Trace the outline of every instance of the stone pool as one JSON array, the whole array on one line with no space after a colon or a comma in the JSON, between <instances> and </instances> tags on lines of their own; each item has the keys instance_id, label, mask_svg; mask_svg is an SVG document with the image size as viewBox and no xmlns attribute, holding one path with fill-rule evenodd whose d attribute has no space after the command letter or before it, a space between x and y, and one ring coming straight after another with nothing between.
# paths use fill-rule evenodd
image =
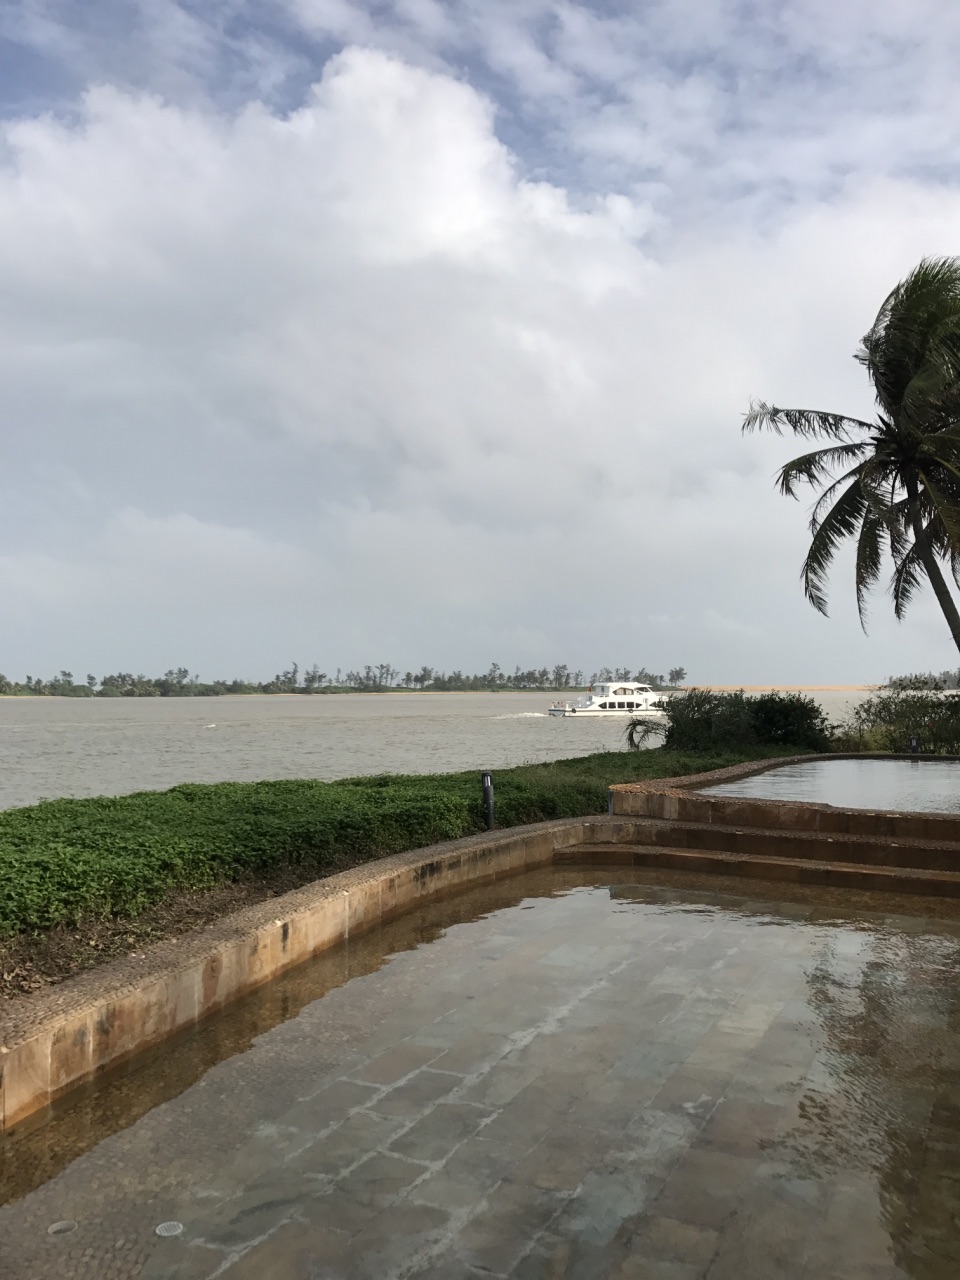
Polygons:
<instances>
[{"instance_id":1,"label":"stone pool","mask_svg":"<svg viewBox=\"0 0 960 1280\"><path fill-rule=\"evenodd\" d=\"M644 869L555 867L511 878L425 907L282 977L130 1071L106 1082L3 1145L0 1274L7 1280L210 1280L597 1279L954 1280L960 1265L960 910L947 902L754 883L747 886ZM183 1227L175 1236L156 1235L167 1222Z\"/></svg>"},{"instance_id":2,"label":"stone pool","mask_svg":"<svg viewBox=\"0 0 960 1280\"><path fill-rule=\"evenodd\" d=\"M803 761L777 767L736 781L703 788L706 794L772 800L830 804L848 808L944 813L960 813L960 760L859 758Z\"/></svg>"}]
</instances>

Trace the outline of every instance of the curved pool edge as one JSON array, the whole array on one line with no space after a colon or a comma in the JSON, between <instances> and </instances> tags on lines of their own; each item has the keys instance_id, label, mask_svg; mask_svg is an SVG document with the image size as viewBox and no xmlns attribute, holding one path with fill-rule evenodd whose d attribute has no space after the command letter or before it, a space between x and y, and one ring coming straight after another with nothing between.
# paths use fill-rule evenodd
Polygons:
<instances>
[{"instance_id":1,"label":"curved pool edge","mask_svg":"<svg viewBox=\"0 0 960 1280\"><path fill-rule=\"evenodd\" d=\"M140 954L112 962L16 1003L14 1010L0 1021L0 1133L22 1123L96 1075L150 1049L295 966L428 900L465 886L515 874L553 861L566 848L616 838L617 821L603 815L551 821L476 835L383 858L324 879L230 915L193 933L154 944Z\"/></svg>"},{"instance_id":2,"label":"curved pool edge","mask_svg":"<svg viewBox=\"0 0 960 1280\"><path fill-rule=\"evenodd\" d=\"M674 778L648 780L611 785L609 812L612 816L657 818L722 824L745 825L850 835L960 841L960 814L940 813L887 808L879 809L845 808L824 802L708 795L709 788L791 765L827 761L854 760L957 761L960 757L886 753L848 753L811 753L767 759Z\"/></svg>"}]
</instances>

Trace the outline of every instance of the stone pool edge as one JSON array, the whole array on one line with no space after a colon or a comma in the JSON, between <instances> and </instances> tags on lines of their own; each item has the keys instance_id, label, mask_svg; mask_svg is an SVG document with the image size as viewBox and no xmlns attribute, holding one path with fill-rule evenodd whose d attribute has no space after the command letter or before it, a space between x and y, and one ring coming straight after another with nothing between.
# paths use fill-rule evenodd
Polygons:
<instances>
[{"instance_id":1,"label":"stone pool edge","mask_svg":"<svg viewBox=\"0 0 960 1280\"><path fill-rule=\"evenodd\" d=\"M552 821L472 836L379 859L244 909L182 937L155 943L140 954L109 963L18 1003L14 1013L0 1021L0 1132L13 1128L105 1069L114 1067L196 1023L296 965L431 898L453 890L549 864L564 847L616 840L624 823L602 815Z\"/></svg>"},{"instance_id":2,"label":"stone pool edge","mask_svg":"<svg viewBox=\"0 0 960 1280\"><path fill-rule=\"evenodd\" d=\"M651 818L703 823L871 837L895 837L906 839L960 841L960 815L878 809L846 809L823 802L792 801L730 796L711 796L705 788L734 781L793 764L850 759L869 760L950 761L960 757L916 754L850 752L794 755L744 763L697 774L611 785L609 815L618 818Z\"/></svg>"}]
</instances>

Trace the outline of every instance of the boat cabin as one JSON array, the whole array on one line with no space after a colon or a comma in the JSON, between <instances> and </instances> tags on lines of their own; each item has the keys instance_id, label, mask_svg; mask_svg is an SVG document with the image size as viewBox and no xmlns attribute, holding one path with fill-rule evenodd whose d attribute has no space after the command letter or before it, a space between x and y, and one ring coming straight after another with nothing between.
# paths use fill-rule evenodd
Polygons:
<instances>
[{"instance_id":1,"label":"boat cabin","mask_svg":"<svg viewBox=\"0 0 960 1280\"><path fill-rule=\"evenodd\" d=\"M591 703L599 710L644 710L649 706L652 697L658 697L649 685L632 682L607 682L594 685L591 691Z\"/></svg>"}]
</instances>

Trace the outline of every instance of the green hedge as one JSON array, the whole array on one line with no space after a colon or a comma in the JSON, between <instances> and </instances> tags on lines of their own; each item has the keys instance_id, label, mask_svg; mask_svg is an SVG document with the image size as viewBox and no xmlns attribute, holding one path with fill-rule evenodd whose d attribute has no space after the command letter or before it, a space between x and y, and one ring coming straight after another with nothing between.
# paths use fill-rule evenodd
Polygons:
<instances>
[{"instance_id":1,"label":"green hedge","mask_svg":"<svg viewBox=\"0 0 960 1280\"><path fill-rule=\"evenodd\" d=\"M480 831L483 825L478 771L461 774L354 778L332 783L309 780L179 786L165 792L146 792L114 798L58 800L0 813L0 935L73 923L88 915L135 916L176 888L203 888L291 866L304 867L319 876L356 863ZM495 772L497 825L508 826L606 811L608 786L617 782L695 772L753 758L761 752L686 755L661 749L638 753L615 752Z\"/></svg>"},{"instance_id":2,"label":"green hedge","mask_svg":"<svg viewBox=\"0 0 960 1280\"><path fill-rule=\"evenodd\" d=\"M814 699L798 694L772 692L767 694L749 696L742 691L731 692L691 689L672 695L665 703L666 724L663 739L665 748L681 752L700 752L713 750L748 751L754 748L795 748L820 752L830 750L830 729L822 708ZM656 723L639 716L631 741L638 744L660 729Z\"/></svg>"}]
</instances>

